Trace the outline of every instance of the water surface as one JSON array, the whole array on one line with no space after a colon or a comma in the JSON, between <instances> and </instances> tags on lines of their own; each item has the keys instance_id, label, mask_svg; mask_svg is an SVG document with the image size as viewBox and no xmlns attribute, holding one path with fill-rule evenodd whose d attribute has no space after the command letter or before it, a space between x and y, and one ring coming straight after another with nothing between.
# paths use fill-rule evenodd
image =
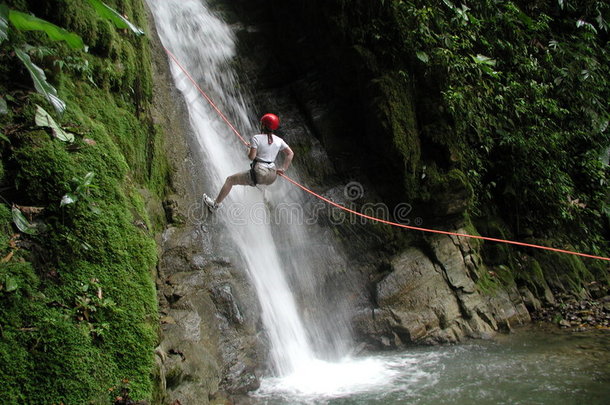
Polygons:
<instances>
[{"instance_id":1,"label":"water surface","mask_svg":"<svg viewBox=\"0 0 610 405\"><path fill-rule=\"evenodd\" d=\"M264 380L261 389L252 395L252 404L325 404L332 405L379 404L550 404L610 404L610 331L570 332L554 329L526 328L507 335L500 335L490 341L473 341L457 345L413 348L403 352L386 353L364 358L347 360L342 363L321 363L311 369L289 377Z\"/></svg>"}]
</instances>

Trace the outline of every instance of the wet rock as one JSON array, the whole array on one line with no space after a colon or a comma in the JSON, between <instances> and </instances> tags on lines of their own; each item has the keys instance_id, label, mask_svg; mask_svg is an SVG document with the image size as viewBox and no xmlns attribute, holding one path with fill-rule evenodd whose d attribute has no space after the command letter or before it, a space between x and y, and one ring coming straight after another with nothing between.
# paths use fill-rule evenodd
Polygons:
<instances>
[{"instance_id":1,"label":"wet rock","mask_svg":"<svg viewBox=\"0 0 610 405\"><path fill-rule=\"evenodd\" d=\"M469 183L465 175L461 171L454 169L449 172L446 176L439 181L434 190L434 202L431 206L431 213L437 217L448 217L463 213L470 205L472 200L473 194L472 188Z\"/></svg>"},{"instance_id":2,"label":"wet rock","mask_svg":"<svg viewBox=\"0 0 610 405\"><path fill-rule=\"evenodd\" d=\"M521 286L523 287L519 287L519 292L527 309L532 312L540 310L542 307L541 303L526 286Z\"/></svg>"},{"instance_id":3,"label":"wet rock","mask_svg":"<svg viewBox=\"0 0 610 405\"><path fill-rule=\"evenodd\" d=\"M259 313L257 301L250 285L242 273L229 264L226 260L215 257L210 248L209 233L203 231L200 226L170 227L162 235L162 253L160 258L158 287L161 317L161 341L157 351L157 363L159 367L159 379L168 400L184 403L205 403L200 399L221 391L231 394L248 392L258 387L264 356L258 354L265 352L259 337Z\"/></svg>"},{"instance_id":4,"label":"wet rock","mask_svg":"<svg viewBox=\"0 0 610 405\"><path fill-rule=\"evenodd\" d=\"M391 259L388 273L378 278L374 278L377 308L361 311L356 317L355 330L372 344L377 343L379 347L394 347L414 343L434 344L456 342L466 337L489 338L497 331L509 331L515 326L531 321L526 302L534 308L540 304L527 289L521 293L514 282L506 282L487 292L482 292L475 281L481 275L489 272L478 255L479 243L445 235L428 238L429 254L415 247L408 248ZM468 233L461 228L457 233ZM525 302L521 295L528 296Z\"/></svg>"}]
</instances>

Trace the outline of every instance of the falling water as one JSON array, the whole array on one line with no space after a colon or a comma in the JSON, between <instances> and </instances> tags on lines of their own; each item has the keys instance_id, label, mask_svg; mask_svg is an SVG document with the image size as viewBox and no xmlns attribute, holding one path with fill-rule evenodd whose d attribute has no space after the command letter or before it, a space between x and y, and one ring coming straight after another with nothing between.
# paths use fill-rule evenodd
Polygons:
<instances>
[{"instance_id":1,"label":"falling water","mask_svg":"<svg viewBox=\"0 0 610 405\"><path fill-rule=\"evenodd\" d=\"M251 216L265 214L260 191L237 187L224 203L225 209L230 215L219 213L245 262L262 308L262 315L271 344L271 357L277 375L285 375L314 357L294 299L284 275L281 263L268 221L252 221ZM240 124L241 133L253 134L253 126L249 123L250 111L242 96L231 91L236 88L235 72L228 66L235 54L233 33L225 24L204 7L200 1L169 0L157 1L149 0L163 45L172 52L183 67L197 82L205 86L211 97ZM244 146L231 137L231 131L185 77L185 73L173 63L172 71L178 88L185 96L192 126L207 162L206 167L214 185L213 194L219 189L226 176L246 169L248 165Z\"/></svg>"}]
</instances>

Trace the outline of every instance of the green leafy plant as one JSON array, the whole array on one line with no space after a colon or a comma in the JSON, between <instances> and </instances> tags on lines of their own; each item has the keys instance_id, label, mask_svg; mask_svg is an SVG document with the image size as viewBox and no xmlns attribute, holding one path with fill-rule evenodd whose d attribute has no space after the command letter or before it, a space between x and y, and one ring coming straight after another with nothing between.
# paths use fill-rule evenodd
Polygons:
<instances>
[{"instance_id":1,"label":"green leafy plant","mask_svg":"<svg viewBox=\"0 0 610 405\"><path fill-rule=\"evenodd\" d=\"M18 207L12 207L12 214L13 222L19 230L21 232L31 235L36 235L39 231L38 227L34 224L30 223Z\"/></svg>"},{"instance_id":2,"label":"green leafy plant","mask_svg":"<svg viewBox=\"0 0 610 405\"><path fill-rule=\"evenodd\" d=\"M9 9L4 4L0 4L0 44L8 39L9 21L16 30L27 31L35 31L44 32L52 41L63 41L74 50L88 50L81 37L45 20L36 17L32 15ZM28 53L15 46L15 54L22 62L28 71L38 92L44 95L58 113L63 113L66 107L65 102L60 99L55 88L49 83L43 70L33 63ZM116 11L99 0L88 0L99 15L111 21L119 28L129 29L137 35L141 35L145 33ZM90 74L89 79L93 83Z\"/></svg>"},{"instance_id":3,"label":"green leafy plant","mask_svg":"<svg viewBox=\"0 0 610 405\"><path fill-rule=\"evenodd\" d=\"M0 5L0 43L8 39L9 21L15 29L23 31L38 31L46 33L49 38L55 41L64 41L74 49L84 49L85 47L81 37L74 33L69 32L49 22L28 14L9 9L4 5ZM14 50L16 55L22 62L28 71L34 83L35 88L39 93L43 94L58 112L61 113L65 110L66 104L58 96L56 89L49 83L43 70L33 63L29 55L22 49L15 47Z\"/></svg>"},{"instance_id":4,"label":"green leafy plant","mask_svg":"<svg viewBox=\"0 0 610 405\"><path fill-rule=\"evenodd\" d=\"M34 83L35 89L40 93L44 95L53 106L57 112L61 113L65 110L66 106L65 102L59 98L56 90L52 85L48 83L46 76L43 70L32 62L30 56L25 52L20 49L15 49L16 56L21 60L28 71Z\"/></svg>"},{"instance_id":5,"label":"green leafy plant","mask_svg":"<svg viewBox=\"0 0 610 405\"><path fill-rule=\"evenodd\" d=\"M102 321L105 312L116 310L116 304L112 299L105 297L99 280L95 278L91 278L88 283L81 283L79 294L76 296L74 308L77 320L86 323L91 334L97 337L102 337L109 327L108 323Z\"/></svg>"},{"instance_id":6,"label":"green leafy plant","mask_svg":"<svg viewBox=\"0 0 610 405\"><path fill-rule=\"evenodd\" d=\"M99 15L111 21L117 28L126 29L130 30L137 35L143 35L144 31L139 28L132 23L130 21L115 10L99 0L87 0L93 7Z\"/></svg>"},{"instance_id":7,"label":"green leafy plant","mask_svg":"<svg viewBox=\"0 0 610 405\"><path fill-rule=\"evenodd\" d=\"M15 28L22 31L37 31L44 32L51 39L55 41L65 41L72 49L84 49L85 47L83 40L79 35L68 31L49 22L36 17L32 15L9 9L8 18Z\"/></svg>"},{"instance_id":8,"label":"green leafy plant","mask_svg":"<svg viewBox=\"0 0 610 405\"><path fill-rule=\"evenodd\" d=\"M3 4L0 4L0 43L1 43L8 39L8 19L9 11L7 6Z\"/></svg>"},{"instance_id":9,"label":"green leafy plant","mask_svg":"<svg viewBox=\"0 0 610 405\"><path fill-rule=\"evenodd\" d=\"M48 112L47 112L41 107L37 105L37 109L36 113L35 120L36 125L49 128L52 130L53 136L61 141L70 143L74 142L75 138L74 134L63 130L54 120Z\"/></svg>"},{"instance_id":10,"label":"green leafy plant","mask_svg":"<svg viewBox=\"0 0 610 405\"><path fill-rule=\"evenodd\" d=\"M90 188L95 187L92 183L95 176L95 172L89 172L82 178L74 178L73 181L77 184L75 189L71 192L64 195L61 200L60 205L61 207L68 205L73 204L79 201L87 198Z\"/></svg>"}]
</instances>

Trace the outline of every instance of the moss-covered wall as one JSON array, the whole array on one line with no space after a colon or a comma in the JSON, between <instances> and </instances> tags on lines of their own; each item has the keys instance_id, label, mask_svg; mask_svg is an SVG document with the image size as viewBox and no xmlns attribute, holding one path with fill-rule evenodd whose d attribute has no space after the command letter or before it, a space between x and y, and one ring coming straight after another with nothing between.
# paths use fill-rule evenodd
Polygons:
<instances>
[{"instance_id":1,"label":"moss-covered wall","mask_svg":"<svg viewBox=\"0 0 610 405\"><path fill-rule=\"evenodd\" d=\"M148 189L146 195L160 200L168 187L169 171L163 149L163 136L153 125L149 114L152 92L149 38L121 29L99 16L87 2L73 0L51 1L7 1L10 8L29 12L81 36L89 48L88 52L68 48L64 43L52 41L40 32L22 32L9 28L9 39L0 45L0 92L7 104L7 112L0 115L0 150L2 174L0 194L0 403L64 404L107 403L127 391L132 399L152 398L153 350L156 344L157 308L154 279L157 256L154 235L163 225L163 213L150 210L139 190ZM57 114L43 96L35 92L31 78L12 51L14 47L28 49L34 63L41 67L67 107L63 114ZM67 143L54 138L49 130L35 125L34 118L37 104L51 114L56 122L76 135L75 143ZM145 4L140 0L106 0L107 4L146 30ZM35 235L20 231L13 222L12 207L18 208L37 229ZM76 196L76 202L61 206L60 202L69 192ZM84 185L86 173L94 173L90 186Z\"/></svg>"}]
</instances>

